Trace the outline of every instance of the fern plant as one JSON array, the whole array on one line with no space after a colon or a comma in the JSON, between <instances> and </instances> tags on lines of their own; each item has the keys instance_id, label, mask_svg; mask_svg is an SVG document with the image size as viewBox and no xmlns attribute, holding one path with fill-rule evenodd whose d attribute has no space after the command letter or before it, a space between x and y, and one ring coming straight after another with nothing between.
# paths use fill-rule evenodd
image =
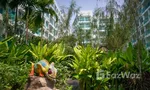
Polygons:
<instances>
[{"instance_id":1,"label":"fern plant","mask_svg":"<svg viewBox=\"0 0 150 90\"><path fill-rule=\"evenodd\" d=\"M46 44L42 46L41 47L41 43L39 41L38 45L35 45L31 43L31 45L30 43L31 49L28 51L31 53L35 60L47 59L49 61L54 61L55 63L56 60L59 61L63 60L69 56L71 55L66 55L65 52L65 48L63 44L62 43L53 45L54 46L49 46Z\"/></svg>"}]
</instances>

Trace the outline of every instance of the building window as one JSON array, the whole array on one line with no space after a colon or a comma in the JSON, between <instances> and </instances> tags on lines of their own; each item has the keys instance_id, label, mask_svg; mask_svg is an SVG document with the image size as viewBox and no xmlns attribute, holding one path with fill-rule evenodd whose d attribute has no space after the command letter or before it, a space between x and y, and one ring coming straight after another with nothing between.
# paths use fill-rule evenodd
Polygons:
<instances>
[{"instance_id":1,"label":"building window","mask_svg":"<svg viewBox=\"0 0 150 90\"><path fill-rule=\"evenodd\" d=\"M3 13L3 9L1 7L0 9L0 13Z\"/></svg>"},{"instance_id":2,"label":"building window","mask_svg":"<svg viewBox=\"0 0 150 90\"><path fill-rule=\"evenodd\" d=\"M82 22L80 25L80 28L84 28L84 24Z\"/></svg>"},{"instance_id":3,"label":"building window","mask_svg":"<svg viewBox=\"0 0 150 90\"><path fill-rule=\"evenodd\" d=\"M88 17L83 18L86 20L84 21L90 21L90 18Z\"/></svg>"},{"instance_id":4,"label":"building window","mask_svg":"<svg viewBox=\"0 0 150 90\"><path fill-rule=\"evenodd\" d=\"M45 32L45 36L48 37L48 32Z\"/></svg>"},{"instance_id":5,"label":"building window","mask_svg":"<svg viewBox=\"0 0 150 90\"><path fill-rule=\"evenodd\" d=\"M49 36L49 40L52 40L52 36L50 34Z\"/></svg>"},{"instance_id":6,"label":"building window","mask_svg":"<svg viewBox=\"0 0 150 90\"><path fill-rule=\"evenodd\" d=\"M53 26L54 24L54 19L52 18L51 17L50 21Z\"/></svg>"},{"instance_id":7,"label":"building window","mask_svg":"<svg viewBox=\"0 0 150 90\"><path fill-rule=\"evenodd\" d=\"M49 17L49 15L50 14L46 13L46 17Z\"/></svg>"},{"instance_id":8,"label":"building window","mask_svg":"<svg viewBox=\"0 0 150 90\"><path fill-rule=\"evenodd\" d=\"M90 28L90 24L88 22L86 25L85 23L85 28Z\"/></svg>"},{"instance_id":9,"label":"building window","mask_svg":"<svg viewBox=\"0 0 150 90\"><path fill-rule=\"evenodd\" d=\"M80 21L84 21L84 17L80 17L79 20Z\"/></svg>"},{"instance_id":10,"label":"building window","mask_svg":"<svg viewBox=\"0 0 150 90\"><path fill-rule=\"evenodd\" d=\"M47 28L49 23L48 22L48 21L45 22L46 26Z\"/></svg>"},{"instance_id":11,"label":"building window","mask_svg":"<svg viewBox=\"0 0 150 90\"><path fill-rule=\"evenodd\" d=\"M99 29L100 30L105 30L105 27L104 26L100 26Z\"/></svg>"}]
</instances>

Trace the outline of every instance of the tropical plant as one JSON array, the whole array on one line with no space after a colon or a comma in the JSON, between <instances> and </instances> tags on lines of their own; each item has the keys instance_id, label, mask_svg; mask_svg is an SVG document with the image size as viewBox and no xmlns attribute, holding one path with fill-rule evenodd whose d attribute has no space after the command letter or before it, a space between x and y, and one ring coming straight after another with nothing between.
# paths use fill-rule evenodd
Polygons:
<instances>
[{"instance_id":1,"label":"tropical plant","mask_svg":"<svg viewBox=\"0 0 150 90\"><path fill-rule=\"evenodd\" d=\"M27 46L25 45L18 45L14 42L16 42L14 38L12 37L10 38L5 39L1 41L0 42L0 73L1 71L0 76L1 83L0 85L0 89L5 90L19 90L17 89L21 90L23 89L26 82L26 80L28 76L29 69L27 68L29 67L26 60L28 51L29 50Z\"/></svg>"},{"instance_id":2,"label":"tropical plant","mask_svg":"<svg viewBox=\"0 0 150 90\"><path fill-rule=\"evenodd\" d=\"M29 67L28 69L29 65L27 63L23 65L11 65L5 64L1 62L0 65L0 82L1 80L0 89L3 90L23 90L26 83L27 77L28 79ZM11 60L6 59L9 61Z\"/></svg>"},{"instance_id":3,"label":"tropical plant","mask_svg":"<svg viewBox=\"0 0 150 90\"><path fill-rule=\"evenodd\" d=\"M6 20L5 23L5 38L7 38L7 30L9 18L9 16L8 12L10 0L2 0L0 1L0 5L5 11Z\"/></svg>"},{"instance_id":4,"label":"tropical plant","mask_svg":"<svg viewBox=\"0 0 150 90\"><path fill-rule=\"evenodd\" d=\"M99 90L101 88L105 88L105 89L107 88L108 89L107 85L106 84L106 83L109 79L98 77L97 79L97 72L99 72L101 70L100 63L101 60L98 59L101 57L102 53L102 51L100 51L97 49L93 49L92 47L88 46L86 48L80 47L82 46L78 46L74 48L75 54L73 57L74 57L74 59L71 64L70 64L73 69L75 70L73 76L77 79L79 80L80 85L80 89L83 90ZM102 85L104 86L101 86Z\"/></svg>"},{"instance_id":5,"label":"tropical plant","mask_svg":"<svg viewBox=\"0 0 150 90\"><path fill-rule=\"evenodd\" d=\"M46 59L51 62L52 61L56 62L64 59L69 56L65 54L65 50L64 45L60 43L61 44L56 44L52 46L48 46L46 43L45 45L41 47L41 42L39 42L38 45L35 45L31 43L30 46L31 44L31 49L29 51L32 55L34 58L34 60L38 61L36 60Z\"/></svg>"},{"instance_id":6,"label":"tropical plant","mask_svg":"<svg viewBox=\"0 0 150 90\"><path fill-rule=\"evenodd\" d=\"M115 1L117 0L106 0L108 1L106 6L106 10L108 14L109 18L108 22L108 26L107 29L108 27L107 32L108 36L112 35L111 34L111 32L113 32L115 21L115 19L118 14L119 10L119 6L117 2Z\"/></svg>"},{"instance_id":7,"label":"tropical plant","mask_svg":"<svg viewBox=\"0 0 150 90\"><path fill-rule=\"evenodd\" d=\"M40 1L42 0L37 0L36 2L35 0L35 4L34 2L35 6L34 10L31 16L31 19L29 21L31 24L30 28L31 26L32 28L30 29L34 28L36 29L33 29L37 31L40 27L41 33L41 38L43 38L44 28L44 20L45 22L44 17L45 12L46 14L50 14L53 18L54 15L57 23L58 19L58 17L54 10L53 9L50 5L53 5L54 4L54 0L46 0ZM41 40L42 42L42 39Z\"/></svg>"},{"instance_id":8,"label":"tropical plant","mask_svg":"<svg viewBox=\"0 0 150 90\"><path fill-rule=\"evenodd\" d=\"M4 15L0 14L0 38L2 38L2 36L4 33L4 25L3 16Z\"/></svg>"},{"instance_id":9,"label":"tropical plant","mask_svg":"<svg viewBox=\"0 0 150 90\"><path fill-rule=\"evenodd\" d=\"M1 62L12 65L15 64L23 64L25 61L26 63L26 61L25 57L28 52L29 49L28 48L26 45L16 45L15 42L15 38L14 40L13 37L9 38L8 38L0 42L0 50L1 56L0 54Z\"/></svg>"},{"instance_id":10,"label":"tropical plant","mask_svg":"<svg viewBox=\"0 0 150 90\"><path fill-rule=\"evenodd\" d=\"M139 56L142 58L142 74L140 74L140 69L139 71L138 63L135 62L138 62L137 49L137 47L135 47L130 44L129 44L127 48L126 49L126 50L121 51L119 50L115 52L110 52L107 54L106 54L105 58L114 58L112 57L117 58L110 64L112 65L107 65L109 59L103 60L106 62L103 62L103 70L108 71L111 73L109 74L118 73L136 73L140 75L140 78L124 78L122 75L121 78L117 79L115 79L113 78L108 81L111 83L109 83L111 87L108 88L115 89L123 88L126 89L136 89L140 90L144 89L149 88L149 84L148 86L149 80L146 80L146 78L149 78L149 68L148 68L150 65L148 59L149 61L149 54L146 50L143 45L141 45L141 49L142 55ZM141 84L141 88L140 86ZM143 81L144 80L146 81Z\"/></svg>"},{"instance_id":11,"label":"tropical plant","mask_svg":"<svg viewBox=\"0 0 150 90\"><path fill-rule=\"evenodd\" d=\"M84 30L78 27L77 26L75 33L74 33L77 39L78 46L79 45L83 45L84 39Z\"/></svg>"},{"instance_id":12,"label":"tropical plant","mask_svg":"<svg viewBox=\"0 0 150 90\"><path fill-rule=\"evenodd\" d=\"M41 47L41 43L39 41L38 45L35 45L31 43L30 46L31 47L29 51L32 55L30 56L33 57L34 61L33 60L31 61L36 62L42 59L45 59L49 61L50 62L55 62L55 67L56 67L58 71L57 80L56 87L59 88L61 89L59 90L68 90L70 88L67 83L68 78L71 77L72 70L71 72L70 67L68 67L67 63L68 63L72 60L69 60L72 55L66 54L66 48L63 43L57 44L48 45L46 44Z\"/></svg>"},{"instance_id":13,"label":"tropical plant","mask_svg":"<svg viewBox=\"0 0 150 90\"><path fill-rule=\"evenodd\" d=\"M104 38L100 38L102 37L105 37L106 35L106 31L101 31L101 28L106 27L107 20L107 16L104 15L104 10L101 8L96 8L94 11L93 18L92 19L91 28L93 31L92 30L93 35L92 40L93 38L92 42L93 40L92 45L97 46L104 45L103 40L104 42Z\"/></svg>"},{"instance_id":14,"label":"tropical plant","mask_svg":"<svg viewBox=\"0 0 150 90\"><path fill-rule=\"evenodd\" d=\"M59 88L61 90L71 90L73 89L69 89L72 87L68 86L67 80L71 77L72 71L68 69L70 69L70 67L69 67L63 63L62 62L60 63L61 62L56 62L55 65L58 71L57 80L55 87ZM65 62L67 62L66 60Z\"/></svg>"},{"instance_id":15,"label":"tropical plant","mask_svg":"<svg viewBox=\"0 0 150 90\"><path fill-rule=\"evenodd\" d=\"M138 62L138 54L137 55L138 48L138 44L136 47L132 47L131 44L130 44L126 51L121 54L121 60L122 58L124 62L125 60L124 65L124 70L128 72L136 73L140 74L140 79L127 79L125 82L126 86L125 84L125 88L133 89L137 89L141 90L145 88L145 89L150 87L148 84L150 81L145 79L148 78L150 78L150 77L148 77L149 73L150 69L149 71L149 67L150 65L148 60L150 59L149 54L145 48L144 45L140 44L141 48L140 47L141 55L139 57L140 57L142 61L141 66L142 64L141 69L142 73L140 73L140 71L139 64L134 62ZM144 80L146 81L143 81Z\"/></svg>"},{"instance_id":16,"label":"tropical plant","mask_svg":"<svg viewBox=\"0 0 150 90\"><path fill-rule=\"evenodd\" d=\"M64 7L63 6L62 11L64 11L64 18L63 22L65 22L61 24L59 28L60 30L59 34L60 38L67 35L68 36L70 31L69 31L71 27L70 26L71 23L70 22L74 14L76 15L79 11L80 9L80 7L78 7L75 0L71 0L71 2L69 6L70 7ZM65 12L66 11L68 12Z\"/></svg>"},{"instance_id":17,"label":"tropical plant","mask_svg":"<svg viewBox=\"0 0 150 90\"><path fill-rule=\"evenodd\" d=\"M76 39L74 35L67 35L69 36L64 36L61 38L55 39L57 40L55 40L51 42L55 44L58 43L63 43L67 46L70 46L72 49L74 47L76 43Z\"/></svg>"}]
</instances>

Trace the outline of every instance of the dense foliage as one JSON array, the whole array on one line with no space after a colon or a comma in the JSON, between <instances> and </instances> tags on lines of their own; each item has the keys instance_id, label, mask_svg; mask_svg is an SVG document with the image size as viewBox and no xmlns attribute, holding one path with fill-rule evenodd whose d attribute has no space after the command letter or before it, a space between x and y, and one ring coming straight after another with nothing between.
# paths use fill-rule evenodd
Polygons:
<instances>
[{"instance_id":1,"label":"dense foliage","mask_svg":"<svg viewBox=\"0 0 150 90\"><path fill-rule=\"evenodd\" d=\"M71 88L67 85L67 80L70 78L79 80L79 86L82 90L86 89L87 90L99 90L103 89L107 90L112 89L110 90L121 89L137 89L137 88L141 90L144 88L149 88L149 82L150 68L149 70L150 64L150 56L148 52L144 47L145 46L141 45L142 47L140 48L141 52L140 58L142 59L141 67L142 71L141 76L140 78L123 78L123 76L120 77L122 78L114 78L110 77L104 78L102 76L98 76L99 73L102 72L105 74L109 73L110 74L126 72L141 74L140 73L138 61L137 46L132 46L130 43L126 49L127 50L110 51L103 48L99 49L100 48L94 48L90 46L85 47L77 46L70 49L73 49L74 53L69 54L66 50L65 44L62 43L53 45L49 45L45 44L42 47L39 41L38 45L32 44L26 45L21 45L17 43L15 43L15 38L11 37L0 42L0 81L1 79L0 89L17 90L21 90L23 89L28 77L30 65L29 61L36 62L42 59L47 59L50 63L51 61L55 62L56 68L58 69L58 73L56 86L57 88L61 88L61 90L67 90Z\"/></svg>"},{"instance_id":2,"label":"dense foliage","mask_svg":"<svg viewBox=\"0 0 150 90\"><path fill-rule=\"evenodd\" d=\"M133 8L135 4L137 5L137 0L128 0L134 3L132 6L129 2L120 12L114 7L118 6L115 0L108 0L109 2L107 5L107 11L110 15L108 24L106 28L107 33L106 40L106 46L109 50L103 48L99 48L99 43L97 46L93 47L89 45L79 46L75 44L83 45L82 43L85 38L90 40L91 38L90 34L87 33L84 38L82 30L79 30L77 37L72 35L68 36L69 30L69 25L70 19L74 12L78 12L79 8L77 8L74 0L72 2L68 10L68 14L64 23L60 27L60 38L52 42L43 39L38 37L32 38L28 37L28 28L34 32L40 29L42 33L41 36L42 37L44 29L43 30L44 21L43 14L48 13L52 15L56 15L54 10L45 8L49 4L54 4L53 0L19 0L19 2L15 2L18 0L0 0L1 7L5 9L4 18L3 25L4 23L5 32L2 34L3 39L5 34L5 39L1 40L0 43L0 90L23 90L28 77L31 66L30 62L36 62L42 59L46 59L50 62L55 62L55 66L58 70L57 81L55 87L61 90L70 90L71 88L67 83L67 79L75 79L79 81L79 86L81 90L148 90L150 87L150 54L140 42L136 36L138 43L135 45L128 44L125 42L129 42L131 33L134 25L136 26L136 22L135 17L138 11ZM25 28L21 28L24 26L17 26L17 13L15 17L16 24L13 26L8 23L9 17L9 7L17 10L19 4L20 5L24 6L25 11L24 20L23 22L26 22ZM135 77L128 78L123 76L122 73L135 73L140 75L140 78L133 78ZM121 78L107 77L103 77L98 74L110 75L117 74L121 74ZM114 20L114 15L118 15L120 20L116 24ZM25 35L27 36L25 40ZM130 18L129 20L126 18ZM30 25L27 24L30 23ZM126 32L126 34L123 33Z\"/></svg>"}]
</instances>

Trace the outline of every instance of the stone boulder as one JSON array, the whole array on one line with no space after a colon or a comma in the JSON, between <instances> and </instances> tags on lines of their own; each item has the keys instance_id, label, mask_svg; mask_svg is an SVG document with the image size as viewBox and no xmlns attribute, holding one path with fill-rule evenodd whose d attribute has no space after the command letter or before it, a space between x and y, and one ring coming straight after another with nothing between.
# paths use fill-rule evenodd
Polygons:
<instances>
[{"instance_id":1,"label":"stone boulder","mask_svg":"<svg viewBox=\"0 0 150 90\"><path fill-rule=\"evenodd\" d=\"M25 90L55 90L57 89L54 89L54 85L55 81L50 80L45 77L34 76L30 76L28 79L26 86L25 85Z\"/></svg>"},{"instance_id":2,"label":"stone boulder","mask_svg":"<svg viewBox=\"0 0 150 90\"><path fill-rule=\"evenodd\" d=\"M79 87L79 81L77 80L68 79L67 82L67 84L72 86L72 90L80 90Z\"/></svg>"}]
</instances>

